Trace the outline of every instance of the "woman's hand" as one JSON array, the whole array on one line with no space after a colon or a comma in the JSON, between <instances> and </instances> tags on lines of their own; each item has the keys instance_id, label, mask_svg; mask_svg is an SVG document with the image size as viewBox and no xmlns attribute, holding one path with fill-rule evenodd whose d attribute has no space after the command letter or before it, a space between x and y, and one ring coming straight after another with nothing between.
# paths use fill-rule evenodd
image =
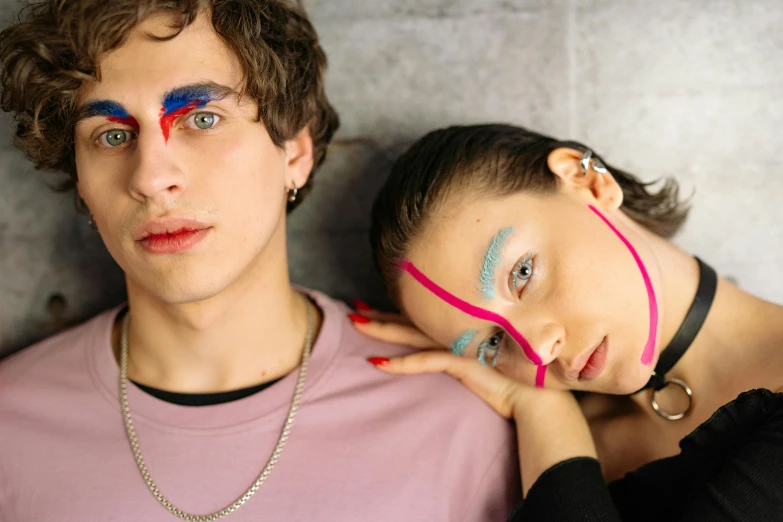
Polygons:
<instances>
[{"instance_id":1,"label":"woman's hand","mask_svg":"<svg viewBox=\"0 0 783 522\"><path fill-rule=\"evenodd\" d=\"M425 351L402 357L390 359L372 357L367 359L383 371L398 374L411 374L444 372L456 378L487 403L501 415L507 418L512 418L515 409L520 407L531 394L535 395L537 390L509 378L473 359L455 356L445 347L435 342L400 315L379 312L371 309L362 302L353 303L361 313L352 315L352 319L357 330L371 337L391 343L408 345Z\"/></svg>"},{"instance_id":2,"label":"woman's hand","mask_svg":"<svg viewBox=\"0 0 783 522\"><path fill-rule=\"evenodd\" d=\"M364 303L354 302L361 314L350 314L355 326L360 332L384 341L407 345L427 350L407 356L389 359L372 357L367 359L382 370L390 373L405 374L444 372L458 379L505 418L513 418L516 424L524 496L541 474L554 465L570 458L584 456L596 458L596 451L588 425L576 400L569 391L534 388L515 381L480 363L476 360L456 356L429 338L400 315L383 313L372 310Z\"/></svg>"}]
</instances>

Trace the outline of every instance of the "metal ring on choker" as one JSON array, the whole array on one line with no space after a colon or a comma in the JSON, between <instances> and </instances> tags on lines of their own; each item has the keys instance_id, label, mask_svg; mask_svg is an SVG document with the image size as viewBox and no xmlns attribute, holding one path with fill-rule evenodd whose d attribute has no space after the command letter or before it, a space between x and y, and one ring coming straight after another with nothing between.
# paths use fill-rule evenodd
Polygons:
<instances>
[{"instance_id":1,"label":"metal ring on choker","mask_svg":"<svg viewBox=\"0 0 783 522\"><path fill-rule=\"evenodd\" d=\"M667 420L678 420L684 418L690 411L692 407L692 391L688 385L683 381L679 379L664 380L661 387L653 389L651 396L651 406L658 415ZM657 393L671 384L673 384L681 388L686 394L688 398L688 406L682 413L672 414L661 409L656 400L656 395Z\"/></svg>"}]
</instances>

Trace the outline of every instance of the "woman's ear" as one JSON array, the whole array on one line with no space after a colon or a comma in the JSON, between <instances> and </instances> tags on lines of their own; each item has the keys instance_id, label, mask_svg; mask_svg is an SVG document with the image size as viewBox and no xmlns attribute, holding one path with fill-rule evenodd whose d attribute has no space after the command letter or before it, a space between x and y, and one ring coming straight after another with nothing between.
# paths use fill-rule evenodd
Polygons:
<instances>
[{"instance_id":1,"label":"woman's ear","mask_svg":"<svg viewBox=\"0 0 783 522\"><path fill-rule=\"evenodd\" d=\"M575 149L565 147L561 147L552 151L547 158L548 167L557 177L562 190L572 192L579 197L586 198L590 204L596 204L601 209L607 211L619 209L623 201L623 191L610 172L597 172L593 167L593 162L589 160L589 168L584 170L582 164L583 153Z\"/></svg>"}]
</instances>

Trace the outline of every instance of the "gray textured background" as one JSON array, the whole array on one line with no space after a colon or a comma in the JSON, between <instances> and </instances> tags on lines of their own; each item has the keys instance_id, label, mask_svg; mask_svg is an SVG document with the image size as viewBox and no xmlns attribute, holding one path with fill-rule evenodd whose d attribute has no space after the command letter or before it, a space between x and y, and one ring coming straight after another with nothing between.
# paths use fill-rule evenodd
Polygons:
<instances>
[{"instance_id":1,"label":"gray textured background","mask_svg":"<svg viewBox=\"0 0 783 522\"><path fill-rule=\"evenodd\" d=\"M366 234L369 208L395 154L407 143L432 128L448 124L496 121L517 123L563 138L575 138L587 143L613 163L650 180L671 174L681 180L686 193L697 187L691 220L675 242L712 263L720 273L734 277L742 287L776 302L783 302L783 211L779 206L783 189L783 152L779 152L783 105L783 0L305 0L329 57L328 91L342 118L342 128L310 199L290 219L290 250L293 280L344 299L360 297L377 305L385 300L372 266ZM0 352L9 352L123 299L122 277L84 218L75 216L71 197L50 193L44 186L51 178L34 170L10 144L9 129L0 124ZM0 0L1 18L7 20L17 1ZM49 303L56 293L65 297L65 310Z\"/></svg>"}]
</instances>

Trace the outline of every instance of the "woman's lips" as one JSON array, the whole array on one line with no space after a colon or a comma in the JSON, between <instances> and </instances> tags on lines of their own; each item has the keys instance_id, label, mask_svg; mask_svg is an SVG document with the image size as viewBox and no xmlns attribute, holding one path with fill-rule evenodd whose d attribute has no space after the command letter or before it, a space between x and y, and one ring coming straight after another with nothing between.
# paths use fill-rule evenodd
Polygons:
<instances>
[{"instance_id":1,"label":"woman's lips","mask_svg":"<svg viewBox=\"0 0 783 522\"><path fill-rule=\"evenodd\" d=\"M145 251L152 254L170 254L182 252L192 247L202 240L208 232L210 228L202 229L183 229L169 233L159 234L152 234L138 241Z\"/></svg>"},{"instance_id":2,"label":"woman's lips","mask_svg":"<svg viewBox=\"0 0 783 522\"><path fill-rule=\"evenodd\" d=\"M599 377L605 366L607 360L608 344L607 339L605 336L602 341L590 356L587 362L579 375L579 380L589 381L594 380Z\"/></svg>"}]
</instances>

